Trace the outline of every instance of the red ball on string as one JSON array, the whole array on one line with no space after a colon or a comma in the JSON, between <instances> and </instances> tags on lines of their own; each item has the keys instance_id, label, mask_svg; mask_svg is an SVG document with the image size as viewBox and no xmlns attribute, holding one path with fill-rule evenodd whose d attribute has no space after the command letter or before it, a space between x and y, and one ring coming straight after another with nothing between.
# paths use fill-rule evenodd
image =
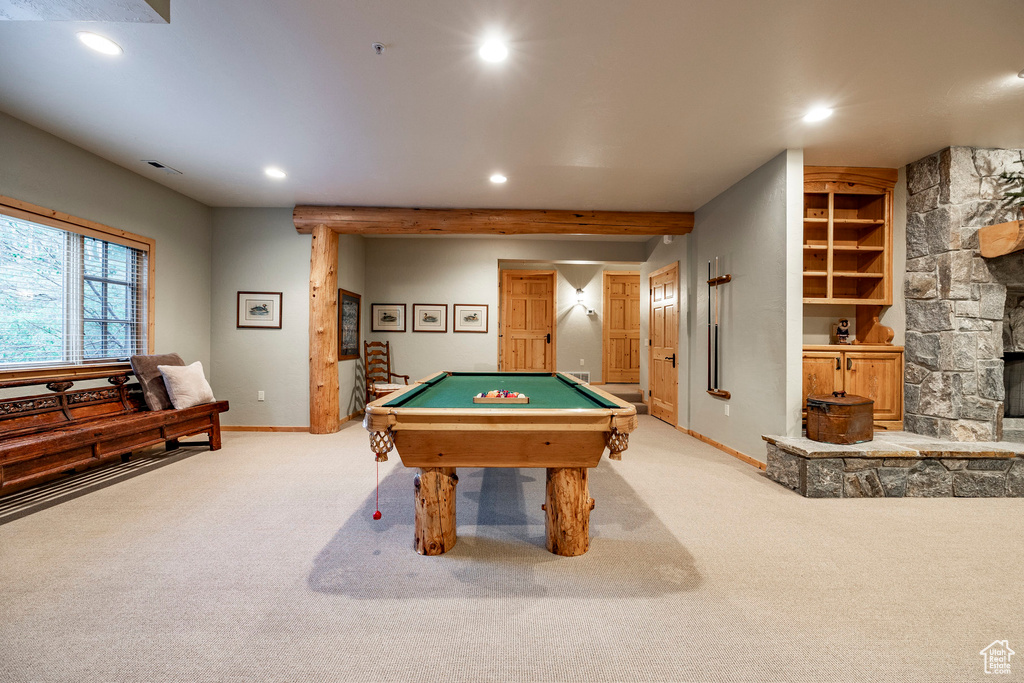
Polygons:
<instances>
[{"instance_id":1,"label":"red ball on string","mask_svg":"<svg viewBox=\"0 0 1024 683\"><path fill-rule=\"evenodd\" d=\"M375 520L379 520L383 517L379 509L379 460L376 464L376 478L377 476L376 494L375 499L377 508L372 517Z\"/></svg>"}]
</instances>

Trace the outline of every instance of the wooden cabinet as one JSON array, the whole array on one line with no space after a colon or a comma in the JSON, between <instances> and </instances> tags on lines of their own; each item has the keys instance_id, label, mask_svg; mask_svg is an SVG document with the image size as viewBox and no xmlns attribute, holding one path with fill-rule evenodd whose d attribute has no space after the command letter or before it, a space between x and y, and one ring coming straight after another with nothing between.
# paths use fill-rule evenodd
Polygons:
<instances>
[{"instance_id":1,"label":"wooden cabinet","mask_svg":"<svg viewBox=\"0 0 1024 683\"><path fill-rule=\"evenodd\" d=\"M838 352L810 352L805 350L803 354L802 409L806 411L806 400L809 395L828 395L835 391L841 391L843 386L842 363L842 354Z\"/></svg>"},{"instance_id":2,"label":"wooden cabinet","mask_svg":"<svg viewBox=\"0 0 1024 683\"><path fill-rule=\"evenodd\" d=\"M896 351L872 352L844 352L844 390L849 394L864 396L874 400L874 413L876 421L902 421L903 349Z\"/></svg>"},{"instance_id":3,"label":"wooden cabinet","mask_svg":"<svg viewBox=\"0 0 1024 683\"><path fill-rule=\"evenodd\" d=\"M892 234L893 190L897 177L897 169L833 167L805 167L804 200L803 273L804 303L892 305Z\"/></svg>"},{"instance_id":4,"label":"wooden cabinet","mask_svg":"<svg viewBox=\"0 0 1024 683\"><path fill-rule=\"evenodd\" d=\"M803 392L802 404L805 408L807 396L817 394L830 394L834 391L844 391L850 394L868 397L874 401L874 416L876 425L890 429L902 429L903 411L903 347L887 345L848 345L804 346L802 382Z\"/></svg>"}]
</instances>

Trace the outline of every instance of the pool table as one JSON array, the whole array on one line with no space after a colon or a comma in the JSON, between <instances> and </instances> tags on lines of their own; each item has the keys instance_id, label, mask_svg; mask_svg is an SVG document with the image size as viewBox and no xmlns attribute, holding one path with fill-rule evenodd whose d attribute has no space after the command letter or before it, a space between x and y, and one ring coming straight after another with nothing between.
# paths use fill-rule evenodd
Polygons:
<instances>
[{"instance_id":1,"label":"pool table","mask_svg":"<svg viewBox=\"0 0 1024 683\"><path fill-rule=\"evenodd\" d=\"M510 372L439 372L366 405L364 426L370 433L371 448L379 461L386 461L388 452L396 448L404 466L421 468L415 479L415 550L423 555L440 555L456 543L455 514L457 467L542 467L547 468L545 514L548 551L563 556L579 556L589 550L589 516L595 502L589 497L587 469L597 466L607 445L612 459L620 459L628 444L628 434L637 427L635 406L562 373ZM506 389L523 393L530 399L528 404L501 405L473 403L474 395L495 389Z\"/></svg>"}]
</instances>

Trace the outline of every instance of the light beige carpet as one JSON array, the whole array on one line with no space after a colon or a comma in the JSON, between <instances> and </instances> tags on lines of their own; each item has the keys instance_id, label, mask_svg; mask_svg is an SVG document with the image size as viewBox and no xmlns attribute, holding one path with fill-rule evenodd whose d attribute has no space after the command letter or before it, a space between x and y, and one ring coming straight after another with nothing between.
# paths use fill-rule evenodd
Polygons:
<instances>
[{"instance_id":1,"label":"light beige carpet","mask_svg":"<svg viewBox=\"0 0 1024 683\"><path fill-rule=\"evenodd\" d=\"M364 429L351 423L336 435L226 433L222 452L185 449L111 481L86 483L82 489L0 515L0 681L787 681L890 680L953 681L986 679L980 650L998 638L1022 653L1009 680L1024 677L1024 500L942 499L807 500L764 478L759 471L646 416L621 462L604 461L591 474L593 544L587 556L561 559L544 550L542 470L460 469L457 547L442 557L424 558L412 551L412 476L396 458L380 467L382 521L373 522L375 468Z\"/></svg>"}]
</instances>

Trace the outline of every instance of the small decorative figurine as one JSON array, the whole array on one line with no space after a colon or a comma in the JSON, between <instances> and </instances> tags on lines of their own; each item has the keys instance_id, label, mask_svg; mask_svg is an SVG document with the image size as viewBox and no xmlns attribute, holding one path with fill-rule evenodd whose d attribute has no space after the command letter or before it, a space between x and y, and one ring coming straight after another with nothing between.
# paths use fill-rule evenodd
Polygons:
<instances>
[{"instance_id":1,"label":"small decorative figurine","mask_svg":"<svg viewBox=\"0 0 1024 683\"><path fill-rule=\"evenodd\" d=\"M849 319L839 319L835 335L838 344L850 344L849 337L850 332L849 327Z\"/></svg>"}]
</instances>

